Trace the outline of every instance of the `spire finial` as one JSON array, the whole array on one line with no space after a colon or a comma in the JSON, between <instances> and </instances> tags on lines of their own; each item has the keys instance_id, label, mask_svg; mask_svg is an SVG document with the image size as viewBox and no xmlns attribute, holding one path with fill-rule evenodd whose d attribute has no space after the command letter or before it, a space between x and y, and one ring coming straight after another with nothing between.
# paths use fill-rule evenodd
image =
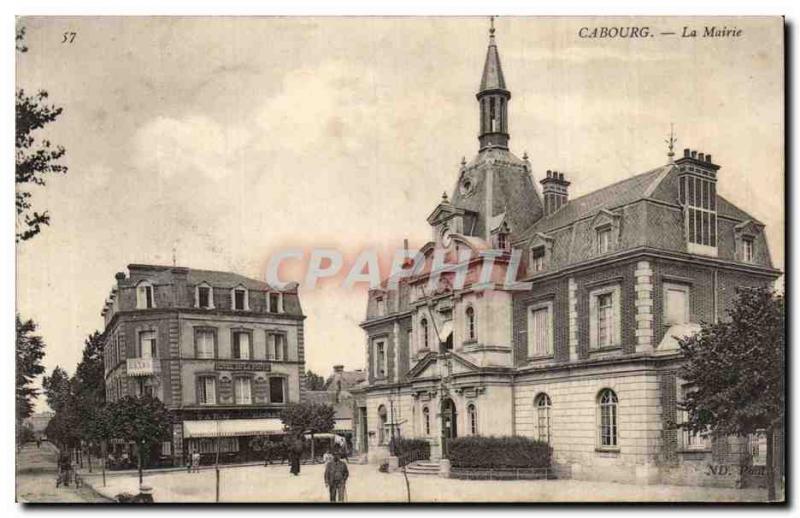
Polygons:
<instances>
[{"instance_id":1,"label":"spire finial","mask_svg":"<svg viewBox=\"0 0 800 518\"><path fill-rule=\"evenodd\" d=\"M494 24L495 16L490 16L490 36L494 37L495 29Z\"/></svg>"},{"instance_id":2,"label":"spire finial","mask_svg":"<svg viewBox=\"0 0 800 518\"><path fill-rule=\"evenodd\" d=\"M668 146L668 152L667 156L670 164L674 162L674 145L677 141L677 138L674 133L674 126L672 122L670 125L670 131L669 138L664 141Z\"/></svg>"},{"instance_id":3,"label":"spire finial","mask_svg":"<svg viewBox=\"0 0 800 518\"><path fill-rule=\"evenodd\" d=\"M466 166L467 162L465 156L462 156L461 163L461 167L464 168Z\"/></svg>"},{"instance_id":4,"label":"spire finial","mask_svg":"<svg viewBox=\"0 0 800 518\"><path fill-rule=\"evenodd\" d=\"M442 196L442 201L443 203L447 203L448 201L448 197L446 191L443 191Z\"/></svg>"}]
</instances>

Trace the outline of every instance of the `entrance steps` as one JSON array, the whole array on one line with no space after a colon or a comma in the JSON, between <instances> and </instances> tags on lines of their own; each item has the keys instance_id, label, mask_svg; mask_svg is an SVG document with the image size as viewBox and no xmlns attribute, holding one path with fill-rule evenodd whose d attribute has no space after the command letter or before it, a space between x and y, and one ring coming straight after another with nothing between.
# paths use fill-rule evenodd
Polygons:
<instances>
[{"instance_id":1,"label":"entrance steps","mask_svg":"<svg viewBox=\"0 0 800 518\"><path fill-rule=\"evenodd\" d=\"M406 466L406 471L408 474L421 475L428 475L439 476L440 466L439 462L426 461L414 461Z\"/></svg>"}]
</instances>

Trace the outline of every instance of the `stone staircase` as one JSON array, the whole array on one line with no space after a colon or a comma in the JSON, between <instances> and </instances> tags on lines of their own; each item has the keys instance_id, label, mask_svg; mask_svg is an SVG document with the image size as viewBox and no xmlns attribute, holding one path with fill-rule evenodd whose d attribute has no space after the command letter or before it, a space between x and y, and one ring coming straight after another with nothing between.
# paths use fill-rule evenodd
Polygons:
<instances>
[{"instance_id":1,"label":"stone staircase","mask_svg":"<svg viewBox=\"0 0 800 518\"><path fill-rule=\"evenodd\" d=\"M414 461L406 466L406 472L410 475L416 475L439 476L440 466L439 462L423 460L424 461Z\"/></svg>"}]
</instances>

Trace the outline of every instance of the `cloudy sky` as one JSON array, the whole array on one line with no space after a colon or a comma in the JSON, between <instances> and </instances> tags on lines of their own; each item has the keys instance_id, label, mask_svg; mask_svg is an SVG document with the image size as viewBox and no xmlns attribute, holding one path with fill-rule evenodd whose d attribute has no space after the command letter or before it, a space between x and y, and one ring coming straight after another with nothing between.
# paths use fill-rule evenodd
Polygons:
<instances>
[{"instance_id":1,"label":"cloudy sky","mask_svg":"<svg viewBox=\"0 0 800 518\"><path fill-rule=\"evenodd\" d=\"M65 113L46 130L49 139L66 147L69 172L35 193L34 204L51 212L52 224L38 237L18 247L18 308L23 316L36 319L48 346L45 364L74 370L86 335L102 326L100 310L118 272L131 263L171 264L174 248L179 265L236 271L260 279L269 255L288 246L333 246L351 255L367 247L390 251L408 238L413 246L422 246L431 234L424 219L455 182L461 157L477 152L475 97L485 54L488 20L483 18L27 18L29 53L18 55L17 84L30 91L44 87ZM508 17L497 20L497 37L506 79L513 96L510 106L511 151L530 154L537 180L547 168L566 172L572 181L573 197L663 164L670 122L675 123L679 146L711 153L721 166L719 192L765 222L775 265L784 266L782 25L780 19L605 19ZM358 325L365 312L364 290L341 290L333 282L301 295L306 318L309 367L325 375L336 362L354 368L363 367L364 337ZM663 32L714 24L743 29L738 39L655 37L631 40L579 39L579 28L636 24ZM72 44L61 43L67 31L78 34Z\"/></svg>"}]
</instances>

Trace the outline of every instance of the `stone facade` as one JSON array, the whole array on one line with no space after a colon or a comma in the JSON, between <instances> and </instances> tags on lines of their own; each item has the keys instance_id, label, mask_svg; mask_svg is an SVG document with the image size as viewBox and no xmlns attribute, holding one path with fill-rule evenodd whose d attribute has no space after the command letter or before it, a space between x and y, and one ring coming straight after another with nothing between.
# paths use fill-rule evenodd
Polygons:
<instances>
[{"instance_id":1,"label":"stone facade","mask_svg":"<svg viewBox=\"0 0 800 518\"><path fill-rule=\"evenodd\" d=\"M734 467L749 462L744 439L689 437L677 427L682 418L679 403L686 388L677 375L682 361L677 339L699 330L699 323L721 320L740 286L769 286L781 273L773 268L761 223L716 193L716 181L725 181L710 156L685 149L683 157L570 201L568 180L551 170L541 181L550 194L557 183L559 199L544 203L534 183L530 158L517 158L508 148L509 93L503 78L496 44L492 35L481 85L492 84L494 90L478 92L481 119L478 156L460 167L456 186L428 217L433 240L420 250L425 264L413 265L370 292L364 328L368 383L352 392L356 397L356 448L377 463L388 457L387 441L393 435L428 439L435 459L442 455L442 441L462 435L521 435L550 441L558 471L576 478L643 483L660 482L733 486L743 482ZM503 101L499 124L487 120L486 102L494 96ZM458 273L446 267L440 283L429 282L441 273L441 257L448 265L459 264L466 283L458 285ZM740 249L744 238L753 243L753 257L745 257ZM509 269L524 286L503 282ZM493 264L488 278L482 267Z\"/></svg>"},{"instance_id":2,"label":"stone facade","mask_svg":"<svg viewBox=\"0 0 800 518\"><path fill-rule=\"evenodd\" d=\"M128 265L129 274L117 273L117 283L105 305L102 313L106 323L104 353L107 401L111 403L123 397L149 394L160 399L175 417L172 442L162 445L162 461L178 465L183 463L189 450L200 446L201 437L189 438L185 423L189 421L244 419L270 421L268 428L272 431L279 412L287 403L301 401L305 368L303 333L304 320L295 286L279 292L260 282L233 273L149 265ZM248 436L226 441L227 460L245 459L248 455ZM199 304L197 289L209 288L207 304Z\"/></svg>"}]
</instances>

